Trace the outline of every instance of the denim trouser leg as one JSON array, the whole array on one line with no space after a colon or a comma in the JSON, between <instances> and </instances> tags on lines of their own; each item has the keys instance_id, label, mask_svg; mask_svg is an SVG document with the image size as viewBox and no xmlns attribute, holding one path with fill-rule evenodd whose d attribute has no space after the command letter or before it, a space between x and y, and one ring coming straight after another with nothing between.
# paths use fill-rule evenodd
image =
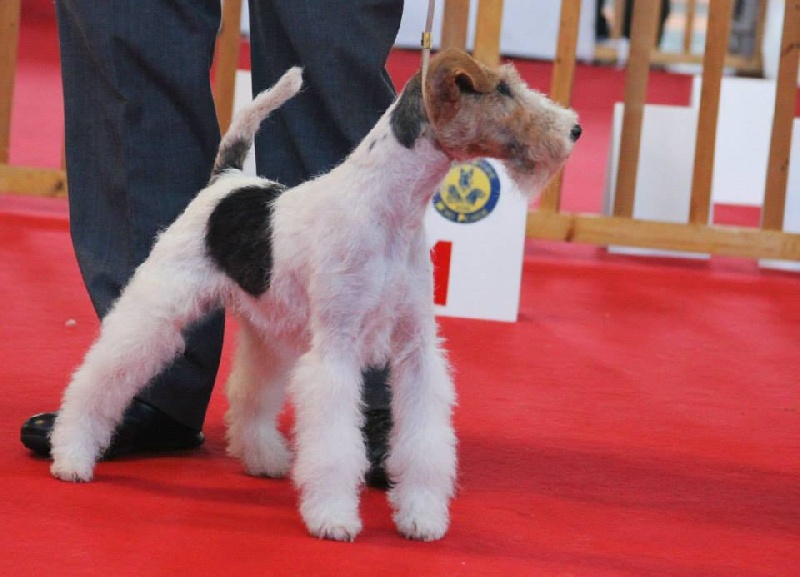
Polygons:
<instances>
[{"instance_id":1,"label":"denim trouser leg","mask_svg":"<svg viewBox=\"0 0 800 577\"><path fill-rule=\"evenodd\" d=\"M171 223L207 181L220 137L209 82L209 70L220 17L219 0L57 0L66 122L66 148L72 240L80 269L93 304L100 318L105 315L139 263L147 257L157 232ZM218 311L188 333L186 352L139 396L182 423L200 429L219 364L224 316Z\"/></svg>"}]
</instances>

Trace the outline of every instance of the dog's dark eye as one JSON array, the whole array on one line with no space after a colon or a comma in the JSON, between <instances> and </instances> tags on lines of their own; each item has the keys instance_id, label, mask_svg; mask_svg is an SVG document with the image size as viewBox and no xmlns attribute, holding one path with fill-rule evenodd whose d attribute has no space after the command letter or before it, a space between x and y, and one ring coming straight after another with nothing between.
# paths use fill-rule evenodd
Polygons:
<instances>
[{"instance_id":1,"label":"dog's dark eye","mask_svg":"<svg viewBox=\"0 0 800 577\"><path fill-rule=\"evenodd\" d=\"M497 91L501 94L508 97L512 96L512 94L510 86L504 81L500 81L497 86Z\"/></svg>"}]
</instances>

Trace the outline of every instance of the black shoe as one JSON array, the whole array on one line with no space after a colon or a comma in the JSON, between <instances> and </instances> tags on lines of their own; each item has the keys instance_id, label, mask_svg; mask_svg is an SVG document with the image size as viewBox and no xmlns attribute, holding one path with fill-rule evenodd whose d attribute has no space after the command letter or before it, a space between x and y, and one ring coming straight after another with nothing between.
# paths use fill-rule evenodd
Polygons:
<instances>
[{"instance_id":1,"label":"black shoe","mask_svg":"<svg viewBox=\"0 0 800 577\"><path fill-rule=\"evenodd\" d=\"M202 445L205 439L203 433L182 425L147 403L135 398L126 411L115 433L110 446L103 455L102 459L111 459L124 455L138 453L175 451L191 449ZM34 415L23 424L21 430L21 443L39 456L49 457L51 448L49 439L57 413L51 412Z\"/></svg>"},{"instance_id":2,"label":"black shoe","mask_svg":"<svg viewBox=\"0 0 800 577\"><path fill-rule=\"evenodd\" d=\"M370 465L365 477L366 486L383 490L389 489L392 484L386 472L384 462L388 451L389 437L392 427L392 417L389 409L374 409L365 412L365 424L363 430L366 440L367 454Z\"/></svg>"}]
</instances>

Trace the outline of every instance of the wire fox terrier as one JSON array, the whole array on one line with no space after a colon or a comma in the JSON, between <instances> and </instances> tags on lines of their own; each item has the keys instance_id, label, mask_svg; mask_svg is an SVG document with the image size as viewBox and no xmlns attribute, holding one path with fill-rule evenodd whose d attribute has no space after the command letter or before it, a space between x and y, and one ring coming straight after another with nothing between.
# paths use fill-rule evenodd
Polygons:
<instances>
[{"instance_id":1,"label":"wire fox terrier","mask_svg":"<svg viewBox=\"0 0 800 577\"><path fill-rule=\"evenodd\" d=\"M291 471L300 495L300 512L311 535L343 541L353 540L362 526L358 511L360 489L368 464L362 432L362 368L389 363L393 424L386 466L393 485L388 494L398 532L409 538L434 541L446 534L456 475L456 438L451 421L455 394L434 316L432 266L422 219L437 187L454 162L483 157L499 158L522 190L533 195L563 165L580 133L576 115L527 87L510 64L491 70L460 51L450 50L433 57L424 83L418 72L364 140L344 162L330 172L288 190L273 181L241 174L242 164L262 119L301 89L301 69L292 69L240 113L222 140L210 183L161 236L101 325L100 333L67 387L51 438L54 476L67 481L88 481L132 398L183 349L182 329L222 303L241 323L232 369L226 387L230 407L226 415L228 452L241 459L248 474L280 478ZM295 457L276 425L288 390L295 407Z\"/></svg>"}]
</instances>

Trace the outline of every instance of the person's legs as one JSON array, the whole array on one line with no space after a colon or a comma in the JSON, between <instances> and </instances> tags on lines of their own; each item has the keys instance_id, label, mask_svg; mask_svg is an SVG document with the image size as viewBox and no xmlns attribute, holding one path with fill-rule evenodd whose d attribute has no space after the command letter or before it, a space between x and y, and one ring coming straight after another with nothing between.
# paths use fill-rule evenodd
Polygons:
<instances>
[{"instance_id":1,"label":"person's legs","mask_svg":"<svg viewBox=\"0 0 800 577\"><path fill-rule=\"evenodd\" d=\"M291 187L340 163L364 137L394 99L395 91L384 67L399 28L403 5L401 0L251 0L251 44L254 92L259 92L270 86L291 66L304 66L304 91L285 105L266 121L256 140L256 159L259 173Z\"/></svg>"},{"instance_id":2,"label":"person's legs","mask_svg":"<svg viewBox=\"0 0 800 577\"><path fill-rule=\"evenodd\" d=\"M384 67L399 28L403 7L403 0L250 0L253 91L257 93L270 87L290 66L304 66L304 91L273 114L264 124L256 139L256 163L258 173L291 187L329 170L342 161L366 135L393 101L396 92ZM386 369L371 369L365 373L365 401L368 409L387 409L389 400Z\"/></svg>"},{"instance_id":3,"label":"person's legs","mask_svg":"<svg viewBox=\"0 0 800 577\"><path fill-rule=\"evenodd\" d=\"M326 172L342 161L368 133L395 98L395 90L384 67L399 28L404 0L250 0L252 77L254 94L269 87L290 67L299 65L304 67L304 91L267 119L256 139L256 164L258 173L288 186L294 186L312 177ZM371 467L367 474L367 484L376 487L386 487L388 483L382 464L386 451L391 421L389 408L391 399L387 368L368 368L364 373L364 400L367 410L364 430Z\"/></svg>"},{"instance_id":4,"label":"person's legs","mask_svg":"<svg viewBox=\"0 0 800 577\"><path fill-rule=\"evenodd\" d=\"M140 262L147 257L157 233L173 221L208 180L220 137L210 86L209 73L220 16L219 0L128 0L109 3L92 0L61 0L57 3L65 103L67 163L71 230L76 256L91 300L100 318L105 315ZM218 367L222 341L223 315L217 312L188 334L186 352L139 397L184 425L200 430Z\"/></svg>"}]
</instances>

